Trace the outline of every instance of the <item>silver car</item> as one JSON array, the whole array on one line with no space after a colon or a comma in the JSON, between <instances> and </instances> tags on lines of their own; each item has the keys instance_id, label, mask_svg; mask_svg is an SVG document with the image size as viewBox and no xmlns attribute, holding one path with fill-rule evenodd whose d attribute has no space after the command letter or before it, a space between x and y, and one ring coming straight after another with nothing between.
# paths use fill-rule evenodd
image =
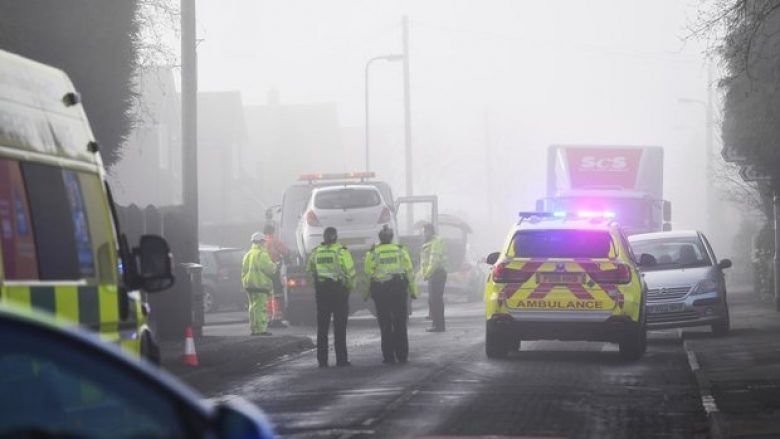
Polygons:
<instances>
[{"instance_id":1,"label":"silver car","mask_svg":"<svg viewBox=\"0 0 780 439\"><path fill-rule=\"evenodd\" d=\"M639 265L648 287L648 293L646 307L648 328L653 329L710 325L715 335L724 335L728 333L730 324L724 275L722 271L733 265L729 259L718 261L705 235L697 231L671 231L634 235L628 238L632 247L639 260Z\"/></svg>"}]
</instances>

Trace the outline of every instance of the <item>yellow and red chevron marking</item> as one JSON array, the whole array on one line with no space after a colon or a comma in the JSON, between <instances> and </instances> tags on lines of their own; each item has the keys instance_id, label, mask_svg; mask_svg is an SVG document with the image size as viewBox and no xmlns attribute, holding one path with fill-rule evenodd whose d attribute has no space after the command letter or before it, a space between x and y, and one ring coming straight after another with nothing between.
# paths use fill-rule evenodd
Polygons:
<instances>
[{"instance_id":1,"label":"yellow and red chevron marking","mask_svg":"<svg viewBox=\"0 0 780 439\"><path fill-rule=\"evenodd\" d=\"M500 293L504 300L511 298L526 282L530 282L533 278L527 275L533 273L552 273L556 272L579 273L590 273L613 270L617 269L617 263L610 261L595 261L588 259L552 260L511 261L504 270L504 274L510 278L514 275L522 274L526 275L524 281L505 284ZM537 283L526 299L542 300L546 298L548 294L556 288L566 288L577 300L596 300L594 296L583 284L571 283ZM622 309L624 302L624 296L617 286L611 283L598 282L591 277L591 286L597 286L599 290L606 294ZM560 269L562 263L565 269Z\"/></svg>"}]
</instances>

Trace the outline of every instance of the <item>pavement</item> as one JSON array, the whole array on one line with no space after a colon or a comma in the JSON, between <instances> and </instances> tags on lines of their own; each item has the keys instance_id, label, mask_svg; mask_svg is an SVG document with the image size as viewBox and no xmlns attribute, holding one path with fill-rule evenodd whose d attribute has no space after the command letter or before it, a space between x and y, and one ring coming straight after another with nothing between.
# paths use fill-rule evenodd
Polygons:
<instances>
[{"instance_id":1,"label":"pavement","mask_svg":"<svg viewBox=\"0 0 780 439\"><path fill-rule=\"evenodd\" d=\"M763 301L749 289L729 293L732 330L728 336L717 338L704 331L687 331L683 333L684 345L691 368L694 373L708 421L712 438L780 438L780 313L774 310L774 304L770 301Z\"/></svg>"},{"instance_id":2,"label":"pavement","mask_svg":"<svg viewBox=\"0 0 780 439\"><path fill-rule=\"evenodd\" d=\"M199 364L195 366L186 365L183 360L184 350L184 340L176 340L160 341L163 368L203 393L207 393L230 381L239 379L243 376L250 375L266 366L286 357L313 348L314 344L310 337L303 335L284 334L283 330L270 329L276 332L271 336L249 336L248 324L239 321L240 326L228 335L212 335L210 326L204 327L204 335L195 339L196 352ZM226 321L218 324L231 324Z\"/></svg>"}]
</instances>

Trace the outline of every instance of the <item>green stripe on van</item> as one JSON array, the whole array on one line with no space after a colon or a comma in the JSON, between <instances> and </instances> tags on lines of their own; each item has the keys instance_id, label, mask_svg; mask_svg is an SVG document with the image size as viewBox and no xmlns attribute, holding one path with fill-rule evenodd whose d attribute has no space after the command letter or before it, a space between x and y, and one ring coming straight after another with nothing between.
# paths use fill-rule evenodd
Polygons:
<instances>
[{"instance_id":1,"label":"green stripe on van","mask_svg":"<svg viewBox=\"0 0 780 439\"><path fill-rule=\"evenodd\" d=\"M79 322L83 325L95 325L100 323L100 316L98 290L97 287L91 286L79 287Z\"/></svg>"},{"instance_id":2,"label":"green stripe on van","mask_svg":"<svg viewBox=\"0 0 780 439\"><path fill-rule=\"evenodd\" d=\"M52 314L56 313L55 287L51 286L30 286L30 303L33 308L50 312Z\"/></svg>"}]
</instances>

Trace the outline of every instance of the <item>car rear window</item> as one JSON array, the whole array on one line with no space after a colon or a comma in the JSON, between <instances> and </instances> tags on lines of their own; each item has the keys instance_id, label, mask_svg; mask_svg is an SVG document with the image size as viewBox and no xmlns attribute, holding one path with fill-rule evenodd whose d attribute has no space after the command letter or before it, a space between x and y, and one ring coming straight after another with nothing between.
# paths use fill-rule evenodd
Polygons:
<instances>
[{"instance_id":1,"label":"car rear window","mask_svg":"<svg viewBox=\"0 0 780 439\"><path fill-rule=\"evenodd\" d=\"M531 258L609 258L612 247L611 235L607 232L583 230L529 230L516 233L512 240L510 252L514 252L509 256Z\"/></svg>"},{"instance_id":2,"label":"car rear window","mask_svg":"<svg viewBox=\"0 0 780 439\"><path fill-rule=\"evenodd\" d=\"M316 209L347 209L364 208L376 206L381 203L381 199L377 191L373 189L365 189L343 188L345 189L322 191L317 193L314 202Z\"/></svg>"},{"instance_id":3,"label":"car rear window","mask_svg":"<svg viewBox=\"0 0 780 439\"><path fill-rule=\"evenodd\" d=\"M708 266L713 265L701 240L697 237L671 237L669 238L641 239L630 239L630 243L633 248L636 255L649 254L655 258L656 262L655 266L647 267L643 267L643 270L660 270L690 268Z\"/></svg>"}]
</instances>

